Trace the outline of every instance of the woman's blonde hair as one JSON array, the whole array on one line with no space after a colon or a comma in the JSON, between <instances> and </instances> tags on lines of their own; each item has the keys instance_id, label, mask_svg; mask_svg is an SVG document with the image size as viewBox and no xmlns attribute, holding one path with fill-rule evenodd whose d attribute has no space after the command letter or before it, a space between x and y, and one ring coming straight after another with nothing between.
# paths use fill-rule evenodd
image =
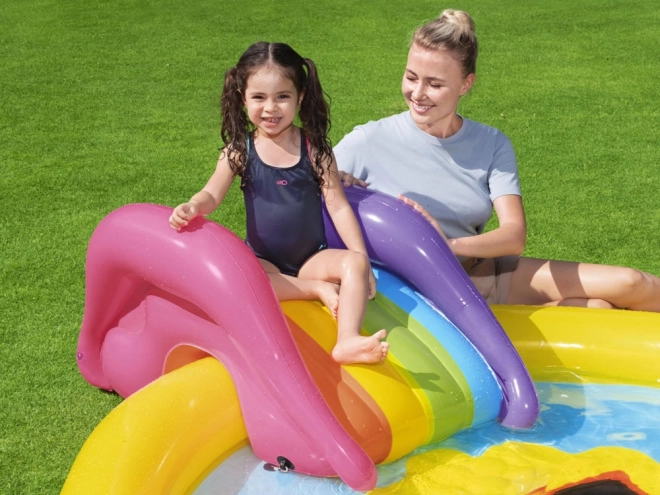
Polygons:
<instances>
[{"instance_id":1,"label":"woman's blonde hair","mask_svg":"<svg viewBox=\"0 0 660 495\"><path fill-rule=\"evenodd\" d=\"M473 20L467 12L457 10L447 9L442 12L438 18L418 28L413 35L412 44L427 50L443 50L451 52L460 63L463 70L463 76L476 72L476 61L478 53L478 45Z\"/></svg>"}]
</instances>

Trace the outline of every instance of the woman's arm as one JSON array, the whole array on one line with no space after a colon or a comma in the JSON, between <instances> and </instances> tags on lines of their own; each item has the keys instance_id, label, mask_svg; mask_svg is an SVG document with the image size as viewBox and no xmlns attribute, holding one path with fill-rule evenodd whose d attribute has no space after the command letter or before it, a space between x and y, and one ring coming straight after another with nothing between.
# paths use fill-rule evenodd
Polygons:
<instances>
[{"instance_id":1,"label":"woman's arm","mask_svg":"<svg viewBox=\"0 0 660 495\"><path fill-rule=\"evenodd\" d=\"M209 214L217 208L226 195L234 179L234 175L229 165L226 153L222 151L214 172L202 190L197 193L186 203L178 205L174 210L170 218L170 224L174 229L179 230L183 227L187 226L189 222L198 216Z\"/></svg>"},{"instance_id":2,"label":"woman's arm","mask_svg":"<svg viewBox=\"0 0 660 495\"><path fill-rule=\"evenodd\" d=\"M343 184L344 186L349 187L353 186L353 185L365 188L368 186L367 182L363 180L359 179L355 177L351 174L343 171L338 171L339 179Z\"/></svg>"},{"instance_id":3,"label":"woman's arm","mask_svg":"<svg viewBox=\"0 0 660 495\"><path fill-rule=\"evenodd\" d=\"M423 216L436 230L446 242L449 242L444 232L435 218L421 205L416 201L409 198L399 193L398 199L402 200L405 203L410 206Z\"/></svg>"},{"instance_id":4,"label":"woman's arm","mask_svg":"<svg viewBox=\"0 0 660 495\"><path fill-rule=\"evenodd\" d=\"M481 258L492 258L507 255L521 255L524 251L526 240L526 220L521 196L511 194L498 197L494 202L494 208L500 225L491 231L478 235L459 238L447 238L438 223L428 212L425 208L415 201L400 195L400 197L404 202L412 207L428 220L447 242L454 254L458 256Z\"/></svg>"},{"instance_id":5,"label":"woman's arm","mask_svg":"<svg viewBox=\"0 0 660 495\"><path fill-rule=\"evenodd\" d=\"M522 200L520 196L511 194L498 197L494 202L494 207L499 223L498 227L488 232L479 235L448 240L449 246L456 255L481 258L491 258L508 255L522 255L525 249L526 237L526 222Z\"/></svg>"}]
</instances>

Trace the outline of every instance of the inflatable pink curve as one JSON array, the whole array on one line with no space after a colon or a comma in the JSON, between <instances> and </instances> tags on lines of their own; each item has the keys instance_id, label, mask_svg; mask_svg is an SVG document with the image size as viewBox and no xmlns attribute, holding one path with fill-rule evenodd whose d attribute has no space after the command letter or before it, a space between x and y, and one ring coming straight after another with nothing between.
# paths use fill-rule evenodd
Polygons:
<instances>
[{"instance_id":1,"label":"inflatable pink curve","mask_svg":"<svg viewBox=\"0 0 660 495\"><path fill-rule=\"evenodd\" d=\"M239 238L218 224L199 218L178 234L169 227L168 220L171 209L160 205L132 204L113 211L99 224L89 243L86 265L86 291L85 312L79 340L77 358L81 373L92 385L117 392L126 397L163 374L168 358L181 344L196 347L220 360L230 373L237 390L245 423L255 454L266 462L290 466L298 472L321 476L338 476L354 490L365 491L375 488L377 476L373 462L343 428L332 413L305 367L269 281L256 258Z\"/></svg>"}]
</instances>

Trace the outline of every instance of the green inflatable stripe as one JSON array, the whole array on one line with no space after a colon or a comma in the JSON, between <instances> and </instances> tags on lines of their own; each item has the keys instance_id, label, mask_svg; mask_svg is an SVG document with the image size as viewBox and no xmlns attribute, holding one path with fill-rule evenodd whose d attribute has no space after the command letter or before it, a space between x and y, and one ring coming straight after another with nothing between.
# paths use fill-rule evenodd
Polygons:
<instances>
[{"instance_id":1,"label":"green inflatable stripe","mask_svg":"<svg viewBox=\"0 0 660 495\"><path fill-rule=\"evenodd\" d=\"M364 329L371 334L383 328L388 330L387 340L390 344L390 351L403 367L397 370L403 376L413 389L421 390L427 397L432 410L432 416L429 420L430 436L429 443L442 440L471 425L474 412L474 402L469 385L464 375L452 357L437 339L412 316L379 292L374 300L369 301L363 324Z\"/></svg>"}]
</instances>

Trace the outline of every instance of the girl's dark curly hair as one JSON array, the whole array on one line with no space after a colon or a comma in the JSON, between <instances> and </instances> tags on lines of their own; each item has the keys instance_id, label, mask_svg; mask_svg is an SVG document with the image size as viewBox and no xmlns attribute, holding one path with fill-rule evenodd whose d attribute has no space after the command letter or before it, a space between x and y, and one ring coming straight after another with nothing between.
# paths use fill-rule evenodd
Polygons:
<instances>
[{"instance_id":1,"label":"girl's dark curly hair","mask_svg":"<svg viewBox=\"0 0 660 495\"><path fill-rule=\"evenodd\" d=\"M222 121L221 136L225 145L223 149L227 156L232 171L243 179L247 160L247 138L254 130L254 125L249 121L244 106L244 96L249 78L260 69L271 66L278 67L283 75L292 81L298 93L303 95L298 114L303 130L309 144L312 168L318 182L322 187L324 170L329 167L332 157L332 150L328 135L331 124L329 113L329 104L321 86L316 68L312 60L302 57L287 44L281 43L257 42L250 46L243 54L236 65L226 72L221 100Z\"/></svg>"}]
</instances>

